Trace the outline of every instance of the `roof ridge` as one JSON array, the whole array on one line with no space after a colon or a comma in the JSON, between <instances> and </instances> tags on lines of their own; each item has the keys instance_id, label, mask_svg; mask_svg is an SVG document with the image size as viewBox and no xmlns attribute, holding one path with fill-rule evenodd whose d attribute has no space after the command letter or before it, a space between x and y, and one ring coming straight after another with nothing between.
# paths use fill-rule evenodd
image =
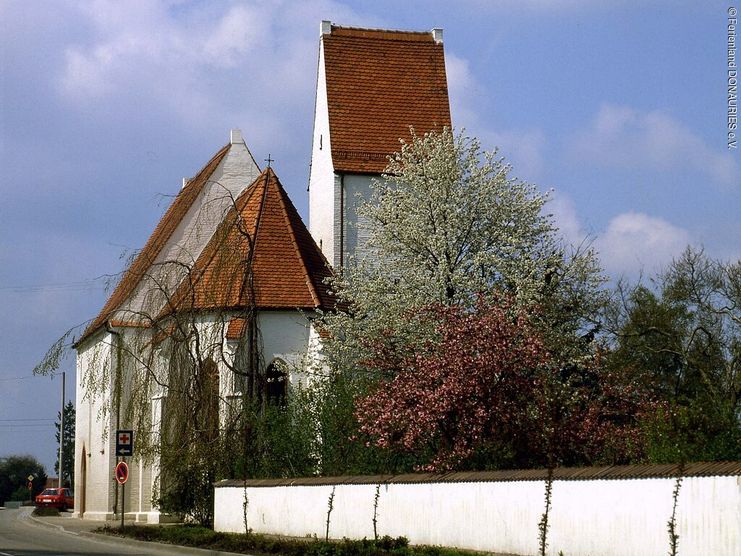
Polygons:
<instances>
[{"instance_id":1,"label":"roof ridge","mask_svg":"<svg viewBox=\"0 0 741 556\"><path fill-rule=\"evenodd\" d=\"M260 201L260 205L257 212L252 250L249 255L250 263L253 261L255 254L260 224L262 219L262 215L264 211L270 177L277 179L274 172L269 165L257 178L254 183L263 178L264 182L263 186L262 197Z\"/></svg>"},{"instance_id":2,"label":"roof ridge","mask_svg":"<svg viewBox=\"0 0 741 556\"><path fill-rule=\"evenodd\" d=\"M190 286L195 289L202 279L206 269L218 254L222 243L221 239L226 239L231 231L238 226L241 219L241 214L257 190L260 179L267 170L263 170L253 182L242 191L214 231L211 237L192 267L178 285L170 299L171 303L168 302L157 318L162 318L176 310L183 301L187 292L183 290L187 287L186 282L190 282ZM253 237L250 257L254 256L257 232L257 221L251 235Z\"/></svg>"},{"instance_id":3,"label":"roof ridge","mask_svg":"<svg viewBox=\"0 0 741 556\"><path fill-rule=\"evenodd\" d=\"M283 216L290 231L291 242L300 261L312 299L316 307L320 307L321 303L318 292L310 274L307 265L304 255L298 244L296 236L296 231L290 218L288 213L289 209L287 205L286 200L290 203L280 181L277 176L273 172L278 192L278 199L283 208Z\"/></svg>"},{"instance_id":4,"label":"roof ridge","mask_svg":"<svg viewBox=\"0 0 741 556\"><path fill-rule=\"evenodd\" d=\"M313 486L331 484L404 484L427 483L539 481L548 480L549 472L547 468L533 469L503 469L488 471L462 471L435 473L410 473L367 475L319 476L272 479L255 479L247 480L247 486L256 487L281 486ZM669 479L674 480L678 478L724 476L730 477L741 476L741 461L687 463L684 468L679 464L640 464L575 467L556 467L552 469L552 478L556 481L619 480L632 479ZM216 488L235 486L241 487L246 483L242 480L228 479L215 483Z\"/></svg>"},{"instance_id":5,"label":"roof ridge","mask_svg":"<svg viewBox=\"0 0 741 556\"><path fill-rule=\"evenodd\" d=\"M395 29L368 28L332 25L330 36L339 36L359 38L371 38L375 40L392 40L416 42L435 42L431 30L419 31Z\"/></svg>"}]
</instances>

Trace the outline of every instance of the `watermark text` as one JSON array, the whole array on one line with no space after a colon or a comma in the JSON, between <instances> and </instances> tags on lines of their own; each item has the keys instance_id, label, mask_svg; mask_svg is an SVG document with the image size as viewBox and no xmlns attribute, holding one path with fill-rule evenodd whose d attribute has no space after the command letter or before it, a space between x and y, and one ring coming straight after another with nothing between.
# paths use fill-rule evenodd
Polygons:
<instances>
[{"instance_id":1,"label":"watermark text","mask_svg":"<svg viewBox=\"0 0 741 556\"><path fill-rule=\"evenodd\" d=\"M736 51L736 34L738 22L737 15L737 9L734 7L729 7L727 11L728 16L727 29L727 116L728 142L728 149L737 149L738 121L738 69Z\"/></svg>"}]
</instances>

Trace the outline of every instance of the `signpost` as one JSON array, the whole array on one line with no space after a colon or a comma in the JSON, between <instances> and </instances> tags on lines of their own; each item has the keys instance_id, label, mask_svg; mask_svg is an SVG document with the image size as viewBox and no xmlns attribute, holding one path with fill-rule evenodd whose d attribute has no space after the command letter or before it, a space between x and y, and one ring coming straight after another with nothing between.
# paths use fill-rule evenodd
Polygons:
<instances>
[{"instance_id":1,"label":"signpost","mask_svg":"<svg viewBox=\"0 0 741 556\"><path fill-rule=\"evenodd\" d=\"M133 455L134 451L133 430L118 429L116 432L116 455L123 458L117 465L114 473L116 481L122 486L121 497L121 527L123 530L124 524L125 494L125 485L129 476L129 469L124 459L125 457Z\"/></svg>"},{"instance_id":2,"label":"signpost","mask_svg":"<svg viewBox=\"0 0 741 556\"><path fill-rule=\"evenodd\" d=\"M33 481L36 477L32 474L31 474L27 477L28 481L27 485L29 492L29 498L32 503L33 501L33 496L32 492L33 488Z\"/></svg>"},{"instance_id":3,"label":"signpost","mask_svg":"<svg viewBox=\"0 0 741 556\"><path fill-rule=\"evenodd\" d=\"M124 527L124 514L125 492L125 483L127 482L129 475L129 470L128 466L125 461L120 461L116 466L114 473L116 481L122 486L121 503L121 529L125 528Z\"/></svg>"},{"instance_id":4,"label":"signpost","mask_svg":"<svg viewBox=\"0 0 741 556\"><path fill-rule=\"evenodd\" d=\"M129 470L128 466L125 461L120 461L117 465L115 469L115 478L119 484L123 485L127 482L129 474Z\"/></svg>"},{"instance_id":5,"label":"signpost","mask_svg":"<svg viewBox=\"0 0 741 556\"><path fill-rule=\"evenodd\" d=\"M120 429L116 431L116 456L133 456L133 430L122 430Z\"/></svg>"}]
</instances>

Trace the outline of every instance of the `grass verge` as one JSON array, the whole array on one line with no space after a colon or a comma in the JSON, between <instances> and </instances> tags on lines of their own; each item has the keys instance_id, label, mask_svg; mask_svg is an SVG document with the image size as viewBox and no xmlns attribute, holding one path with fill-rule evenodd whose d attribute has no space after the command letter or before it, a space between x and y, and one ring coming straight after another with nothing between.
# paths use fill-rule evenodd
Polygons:
<instances>
[{"instance_id":1,"label":"grass verge","mask_svg":"<svg viewBox=\"0 0 741 556\"><path fill-rule=\"evenodd\" d=\"M52 507L38 507L33 510L32 515L42 517L51 517L60 515L59 509Z\"/></svg>"},{"instance_id":2,"label":"grass verge","mask_svg":"<svg viewBox=\"0 0 741 556\"><path fill-rule=\"evenodd\" d=\"M289 539L257 534L243 534L221 533L197 525L162 526L127 526L123 529L107 526L100 528L96 532L146 541L150 541L229 552L269 555L277 554L291 556L378 556L383 555L406 556L481 556L480 552L466 551L442 547L410 545L405 537L392 538L387 536L376 540L359 540L325 541L314 538L300 539Z\"/></svg>"}]
</instances>

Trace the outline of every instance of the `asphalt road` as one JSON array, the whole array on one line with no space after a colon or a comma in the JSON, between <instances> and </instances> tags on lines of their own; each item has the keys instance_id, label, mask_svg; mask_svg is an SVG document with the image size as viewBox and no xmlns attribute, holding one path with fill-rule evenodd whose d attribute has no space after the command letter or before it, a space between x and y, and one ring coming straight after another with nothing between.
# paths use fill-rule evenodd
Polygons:
<instances>
[{"instance_id":1,"label":"asphalt road","mask_svg":"<svg viewBox=\"0 0 741 556\"><path fill-rule=\"evenodd\" d=\"M0 509L0 556L47 556L106 555L151 555L172 556L186 553L193 554L192 549L187 549L133 541L108 539L99 535L81 534L65 531L59 527L45 526L34 521L30 517L31 508ZM209 551L196 551L205 554Z\"/></svg>"}]
</instances>

